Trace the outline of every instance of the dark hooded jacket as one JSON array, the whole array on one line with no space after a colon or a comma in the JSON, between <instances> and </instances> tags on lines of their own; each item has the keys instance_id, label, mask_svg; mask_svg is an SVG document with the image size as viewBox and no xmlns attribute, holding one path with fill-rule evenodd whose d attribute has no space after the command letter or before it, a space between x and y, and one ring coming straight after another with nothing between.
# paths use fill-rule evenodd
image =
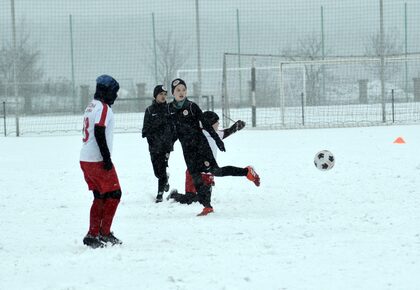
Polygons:
<instances>
[{"instance_id":1,"label":"dark hooded jacket","mask_svg":"<svg viewBox=\"0 0 420 290\"><path fill-rule=\"evenodd\" d=\"M142 137L147 139L149 146L149 151L152 153L167 153L173 151L173 145L176 140L175 129L174 124L170 118L169 107L168 103L159 103L154 100L152 104L147 108L145 112L143 125L142 132Z\"/></svg>"}]
</instances>

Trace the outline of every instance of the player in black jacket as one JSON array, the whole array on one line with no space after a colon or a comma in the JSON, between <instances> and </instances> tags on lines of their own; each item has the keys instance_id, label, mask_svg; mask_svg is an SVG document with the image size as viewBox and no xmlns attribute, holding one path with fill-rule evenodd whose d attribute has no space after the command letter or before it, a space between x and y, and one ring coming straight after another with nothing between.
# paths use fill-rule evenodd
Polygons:
<instances>
[{"instance_id":1,"label":"player in black jacket","mask_svg":"<svg viewBox=\"0 0 420 290\"><path fill-rule=\"evenodd\" d=\"M168 176L166 169L168 166L168 161L171 151L173 151L173 144L176 139L174 134L175 132L174 125L170 118L169 109L168 105L166 101L167 92L162 85L159 85L154 88L154 98L153 103L145 110L144 121L142 131L142 137L147 139L149 146L149 150L155 176L158 178L158 192L156 198L157 203L162 201L163 197L163 192L169 190Z\"/></svg>"},{"instance_id":2,"label":"player in black jacket","mask_svg":"<svg viewBox=\"0 0 420 290\"><path fill-rule=\"evenodd\" d=\"M171 115L175 124L177 136L181 144L185 161L188 169L192 177L197 192L198 200L204 207L203 212L199 215L205 215L213 211L210 201L211 197L211 187L203 182L201 176L201 172L211 172L218 167L217 163L213 155L209 144L200 127L200 121L202 126L210 135L214 139L219 150L225 151L224 143L212 127L203 117L203 112L197 104L187 99L187 87L185 82L181 79L174 79L171 84L171 90L175 100L169 104Z\"/></svg>"},{"instance_id":3,"label":"player in black jacket","mask_svg":"<svg viewBox=\"0 0 420 290\"><path fill-rule=\"evenodd\" d=\"M202 173L202 179L204 183L210 186L215 186L214 176L246 176L248 180L252 181L256 186L260 186L260 178L251 165L243 168L232 166L225 166L213 170L213 173ZM226 138L245 127L245 122L238 120L229 128L223 129L219 129L219 117L215 112L207 111L203 112L203 116L214 129L222 140ZM189 204L198 201L197 193L188 170L186 171L185 186L185 194L179 193L177 189L173 189L166 199L172 199L183 204ZM217 158L217 149L213 140L207 132L203 129L203 133L206 137L215 158Z\"/></svg>"}]
</instances>

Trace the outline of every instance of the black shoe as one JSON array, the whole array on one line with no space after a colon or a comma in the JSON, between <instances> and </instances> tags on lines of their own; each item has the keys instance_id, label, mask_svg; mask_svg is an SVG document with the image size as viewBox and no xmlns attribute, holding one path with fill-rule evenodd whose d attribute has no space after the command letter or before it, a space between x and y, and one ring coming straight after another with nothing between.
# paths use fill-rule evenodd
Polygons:
<instances>
[{"instance_id":1,"label":"black shoe","mask_svg":"<svg viewBox=\"0 0 420 290\"><path fill-rule=\"evenodd\" d=\"M169 199L173 199L176 194L178 194L178 193L177 189L173 189L169 194L166 199L169 200Z\"/></svg>"},{"instance_id":2,"label":"black shoe","mask_svg":"<svg viewBox=\"0 0 420 290\"><path fill-rule=\"evenodd\" d=\"M105 246L103 242L101 242L100 238L99 240L99 236L96 236L96 237L89 234L88 234L84 237L83 242L83 244L88 246L94 249L98 248L102 248Z\"/></svg>"},{"instance_id":3,"label":"black shoe","mask_svg":"<svg viewBox=\"0 0 420 290\"><path fill-rule=\"evenodd\" d=\"M99 237L100 241L106 244L109 243L111 243L112 246L117 245L123 244L122 243L122 241L117 238L113 235L113 232L110 232L110 234L106 236L104 235L99 235Z\"/></svg>"},{"instance_id":4,"label":"black shoe","mask_svg":"<svg viewBox=\"0 0 420 290\"><path fill-rule=\"evenodd\" d=\"M155 202L158 203L162 202L163 200L163 192L159 192L156 197L156 198Z\"/></svg>"}]
</instances>

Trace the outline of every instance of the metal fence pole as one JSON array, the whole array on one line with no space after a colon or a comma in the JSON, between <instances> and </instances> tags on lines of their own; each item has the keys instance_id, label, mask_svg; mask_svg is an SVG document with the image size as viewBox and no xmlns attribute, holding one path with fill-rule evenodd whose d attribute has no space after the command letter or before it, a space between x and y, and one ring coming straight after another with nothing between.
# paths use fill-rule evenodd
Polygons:
<instances>
[{"instance_id":1,"label":"metal fence pole","mask_svg":"<svg viewBox=\"0 0 420 290\"><path fill-rule=\"evenodd\" d=\"M255 62L255 58L252 59L251 78L251 84L252 102L252 127L256 127L256 73Z\"/></svg>"},{"instance_id":2,"label":"metal fence pole","mask_svg":"<svg viewBox=\"0 0 420 290\"><path fill-rule=\"evenodd\" d=\"M15 123L16 122L15 124L16 128L16 137L19 137L20 135L20 130L19 121L19 117L16 113Z\"/></svg>"},{"instance_id":3,"label":"metal fence pole","mask_svg":"<svg viewBox=\"0 0 420 290\"><path fill-rule=\"evenodd\" d=\"M386 122L386 118L385 97L385 69L384 48L384 38L383 7L383 0L380 0L380 73L381 89L381 93L382 115L382 122L384 123Z\"/></svg>"},{"instance_id":4,"label":"metal fence pole","mask_svg":"<svg viewBox=\"0 0 420 290\"><path fill-rule=\"evenodd\" d=\"M324 13L323 6L321 6L321 35L322 53L322 58L324 61L325 57L325 47L324 28ZM322 101L323 103L326 98L325 93L325 67L326 66L322 65Z\"/></svg>"},{"instance_id":5,"label":"metal fence pole","mask_svg":"<svg viewBox=\"0 0 420 290\"><path fill-rule=\"evenodd\" d=\"M7 132L6 119L6 103L7 102L3 101L3 108L4 124L4 134L5 138L7 136Z\"/></svg>"},{"instance_id":6,"label":"metal fence pole","mask_svg":"<svg viewBox=\"0 0 420 290\"><path fill-rule=\"evenodd\" d=\"M201 60L201 53L200 34L200 30L199 11L199 5L198 0L195 1L196 15L196 28L197 48L197 61L198 77L199 89L198 104L199 106L201 101L202 87L202 79Z\"/></svg>"},{"instance_id":7,"label":"metal fence pole","mask_svg":"<svg viewBox=\"0 0 420 290\"><path fill-rule=\"evenodd\" d=\"M240 104L241 106L243 102L242 97L242 73L240 67L241 69L241 52L240 33L240 28L239 15L239 11L240 10L236 9L236 13L237 29L237 33L238 51L238 63L239 71L238 69L239 85L239 96Z\"/></svg>"},{"instance_id":8,"label":"metal fence pole","mask_svg":"<svg viewBox=\"0 0 420 290\"><path fill-rule=\"evenodd\" d=\"M222 108L223 124L223 128L227 128L229 124L229 121L227 117L229 117L230 113L228 108L227 95L227 74L226 53L224 53L223 58L223 71L222 76L223 74L222 83L222 89L221 104Z\"/></svg>"},{"instance_id":9,"label":"metal fence pole","mask_svg":"<svg viewBox=\"0 0 420 290\"><path fill-rule=\"evenodd\" d=\"M279 71L280 93L280 100L281 112L281 116L282 122L281 122L284 127L285 123L285 94L284 90L283 73L282 71L283 67L283 63L280 62L279 68L280 67Z\"/></svg>"},{"instance_id":10,"label":"metal fence pole","mask_svg":"<svg viewBox=\"0 0 420 290\"><path fill-rule=\"evenodd\" d=\"M405 36L405 56L407 60L408 46L408 42L407 23L407 3L405 3L404 6L404 18ZM405 64L405 94L407 102L408 102L408 63L406 59Z\"/></svg>"},{"instance_id":11,"label":"metal fence pole","mask_svg":"<svg viewBox=\"0 0 420 290\"><path fill-rule=\"evenodd\" d=\"M73 25L72 16L70 13L69 18L70 40L71 63L71 70L72 88L72 92L73 108L73 112L76 113L78 111L77 108L75 88L75 80L74 61L74 55L73 36Z\"/></svg>"},{"instance_id":12,"label":"metal fence pole","mask_svg":"<svg viewBox=\"0 0 420 290\"><path fill-rule=\"evenodd\" d=\"M152 12L152 19L153 39L154 57L154 61L155 79L155 83L156 85L160 82L158 82L158 77L157 60L157 54L156 39L155 22L154 12L153 14ZM166 84L165 85L166 87Z\"/></svg>"}]
</instances>

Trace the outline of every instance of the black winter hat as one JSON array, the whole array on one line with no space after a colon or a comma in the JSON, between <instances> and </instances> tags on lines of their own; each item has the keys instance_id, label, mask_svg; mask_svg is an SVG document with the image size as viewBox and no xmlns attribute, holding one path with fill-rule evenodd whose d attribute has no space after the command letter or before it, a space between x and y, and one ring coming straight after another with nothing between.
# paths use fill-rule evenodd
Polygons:
<instances>
[{"instance_id":1,"label":"black winter hat","mask_svg":"<svg viewBox=\"0 0 420 290\"><path fill-rule=\"evenodd\" d=\"M175 79L174 79L171 84L171 91L173 95L175 87L181 84L185 86L186 89L187 87L187 86L184 80L183 80L179 78Z\"/></svg>"},{"instance_id":2,"label":"black winter hat","mask_svg":"<svg viewBox=\"0 0 420 290\"><path fill-rule=\"evenodd\" d=\"M153 96L156 100L156 98L161 92L167 92L167 90L165 89L163 85L158 85L154 88Z\"/></svg>"},{"instance_id":3,"label":"black winter hat","mask_svg":"<svg viewBox=\"0 0 420 290\"><path fill-rule=\"evenodd\" d=\"M219 122L219 117L215 112L211 111L207 111L203 112L203 117L210 125L214 125L218 120Z\"/></svg>"}]
</instances>

